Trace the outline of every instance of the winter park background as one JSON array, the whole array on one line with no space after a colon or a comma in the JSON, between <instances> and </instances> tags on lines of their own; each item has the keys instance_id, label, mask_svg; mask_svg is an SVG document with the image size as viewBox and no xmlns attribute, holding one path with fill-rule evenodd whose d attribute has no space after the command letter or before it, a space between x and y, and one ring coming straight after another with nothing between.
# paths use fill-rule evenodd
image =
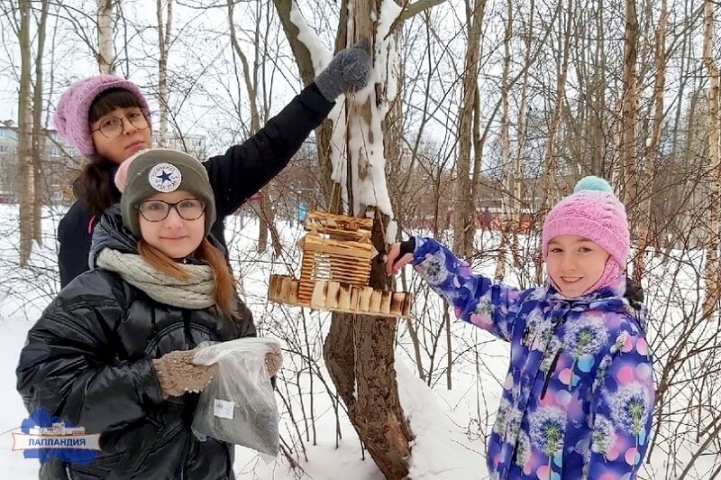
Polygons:
<instances>
[{"instance_id":1,"label":"winter park background","mask_svg":"<svg viewBox=\"0 0 721 480\"><path fill-rule=\"evenodd\" d=\"M15 389L15 367L28 329L58 290L55 227L72 200L69 184L84 161L57 138L50 120L59 95L74 79L108 70L137 82L151 103L155 141L205 158L247 138L323 68L337 44L346 46L362 36L371 39L375 67L370 86L341 102L276 180L226 223L231 259L261 335L280 339L285 357L275 396L281 413L282 454L272 463L238 447L235 468L238 479L380 479L384 477L357 436L322 358L331 315L267 302L269 274L299 274L299 210L326 210L335 202L359 212L365 205L393 220L383 232L387 242L409 235L433 235L473 262L476 271L527 288L540 276L537 241L545 211L587 174L609 178L628 210L634 244L630 273L640 276L649 310L648 339L654 353L658 395L649 453L639 480L709 480L721 478L721 375L720 298L721 186L719 79L721 4L712 0L629 0L530 2L510 0L342 0L335 2L300 0L219 1L0 0L0 325L0 479L36 479L38 464L11 450L12 436L27 414ZM414 320L399 320L394 353L400 402L413 434L408 476L413 479L486 479L485 452L508 362L508 347L484 332L456 321L442 303L407 270L396 278L396 289L414 293Z\"/></svg>"}]
</instances>

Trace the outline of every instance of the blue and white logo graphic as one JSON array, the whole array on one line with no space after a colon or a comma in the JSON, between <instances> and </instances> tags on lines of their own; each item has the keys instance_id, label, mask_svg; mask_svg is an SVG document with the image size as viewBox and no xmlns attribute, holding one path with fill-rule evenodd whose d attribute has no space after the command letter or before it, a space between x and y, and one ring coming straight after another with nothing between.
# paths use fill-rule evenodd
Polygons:
<instances>
[{"instance_id":1,"label":"blue and white logo graphic","mask_svg":"<svg viewBox=\"0 0 721 480\"><path fill-rule=\"evenodd\" d=\"M152 167L148 175L148 179L150 186L159 192L167 193L177 190L182 180L182 176L180 170L172 164L166 163L161 163Z\"/></svg>"},{"instance_id":2,"label":"blue and white logo graphic","mask_svg":"<svg viewBox=\"0 0 721 480\"><path fill-rule=\"evenodd\" d=\"M32 413L29 418L24 420L21 427L21 433L13 433L13 450L23 450L24 458L38 458L42 464L52 458L77 464L86 464L91 462L97 455L100 450L99 441L100 434L86 435L83 427L74 426L71 423L50 415L47 411L41 409Z\"/></svg>"}]
</instances>

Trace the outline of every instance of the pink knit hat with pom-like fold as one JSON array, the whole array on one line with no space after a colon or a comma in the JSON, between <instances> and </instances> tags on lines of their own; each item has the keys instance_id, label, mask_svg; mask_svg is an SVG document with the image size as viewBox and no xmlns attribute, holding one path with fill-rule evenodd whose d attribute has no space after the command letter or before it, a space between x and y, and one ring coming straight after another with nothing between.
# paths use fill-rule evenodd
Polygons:
<instances>
[{"instance_id":1,"label":"pink knit hat with pom-like fold","mask_svg":"<svg viewBox=\"0 0 721 480\"><path fill-rule=\"evenodd\" d=\"M542 234L542 253L544 260L548 257L548 243L559 235L574 235L591 240L603 248L610 256L608 264L603 276L592 289L608 284L612 277L619 276L625 269L630 246L630 234L625 207L614 194L611 187L606 180L593 176L582 178L576 186L573 193L556 204L546 217Z\"/></svg>"},{"instance_id":2,"label":"pink knit hat with pom-like fold","mask_svg":"<svg viewBox=\"0 0 721 480\"><path fill-rule=\"evenodd\" d=\"M63 93L58 102L55 113L53 123L60 136L73 146L80 154L88 156L96 152L90 131L89 116L91 104L99 94L109 89L118 88L126 90L135 98L147 121L150 129L150 110L147 101L137 86L132 82L121 77L108 74L101 74L76 81Z\"/></svg>"}]
</instances>

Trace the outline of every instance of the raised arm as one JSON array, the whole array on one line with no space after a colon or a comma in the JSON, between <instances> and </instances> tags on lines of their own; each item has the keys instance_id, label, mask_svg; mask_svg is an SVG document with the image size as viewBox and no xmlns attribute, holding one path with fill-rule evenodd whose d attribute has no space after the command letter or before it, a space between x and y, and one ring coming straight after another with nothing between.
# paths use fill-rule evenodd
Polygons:
<instances>
[{"instance_id":1,"label":"raised arm","mask_svg":"<svg viewBox=\"0 0 721 480\"><path fill-rule=\"evenodd\" d=\"M360 43L336 54L325 69L297 96L277 115L267 122L261 130L242 144L230 148L224 155L212 158L206 162L211 184L215 192L217 213L221 218L235 211L245 200L258 191L283 169L310 134L329 114L337 97L343 93L363 88L367 83L372 62L366 44Z\"/></svg>"}]
</instances>

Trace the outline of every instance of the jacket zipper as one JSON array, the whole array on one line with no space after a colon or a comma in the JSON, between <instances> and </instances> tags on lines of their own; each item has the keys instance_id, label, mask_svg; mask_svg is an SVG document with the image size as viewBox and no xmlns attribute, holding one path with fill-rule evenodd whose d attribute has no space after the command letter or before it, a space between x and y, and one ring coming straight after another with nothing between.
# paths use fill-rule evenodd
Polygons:
<instances>
[{"instance_id":1,"label":"jacket zipper","mask_svg":"<svg viewBox=\"0 0 721 480\"><path fill-rule=\"evenodd\" d=\"M559 358L562 350L560 348L555 354L552 362L546 375L543 386L540 398L543 400L545 396L551 377L555 371L557 364Z\"/></svg>"}]
</instances>

